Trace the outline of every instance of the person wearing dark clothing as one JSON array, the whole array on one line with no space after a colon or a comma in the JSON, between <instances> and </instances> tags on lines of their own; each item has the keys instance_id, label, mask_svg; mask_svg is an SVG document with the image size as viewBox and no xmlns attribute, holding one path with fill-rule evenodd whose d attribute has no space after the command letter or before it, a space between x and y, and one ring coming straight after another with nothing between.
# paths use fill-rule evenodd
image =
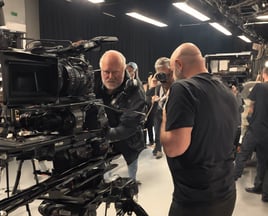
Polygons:
<instances>
[{"instance_id":1,"label":"person wearing dark clothing","mask_svg":"<svg viewBox=\"0 0 268 216\"><path fill-rule=\"evenodd\" d=\"M153 155L158 159L162 158L162 147L160 141L160 129L162 118L162 107L160 107L158 102L160 97L160 92L161 84L150 89L146 92L146 96L151 98L151 112L150 110L151 117L153 117L153 120L152 118L155 133L155 145L153 151ZM164 93L163 95L162 93L163 98L165 97Z\"/></svg>"},{"instance_id":2,"label":"person wearing dark clothing","mask_svg":"<svg viewBox=\"0 0 268 216\"><path fill-rule=\"evenodd\" d=\"M234 143L234 158L236 157L237 153L238 152L241 145L239 141L240 141L241 132L242 118L241 114L244 112L244 101L236 85L232 85L231 88L232 91L236 99L238 107L239 115L239 122L235 138Z\"/></svg>"},{"instance_id":3,"label":"person wearing dark clothing","mask_svg":"<svg viewBox=\"0 0 268 216\"><path fill-rule=\"evenodd\" d=\"M132 79L136 79L142 86L142 83L139 77L139 73L138 66L135 62L129 62L128 64L127 62L126 69L127 73L128 71L129 77Z\"/></svg>"},{"instance_id":4,"label":"person wearing dark clothing","mask_svg":"<svg viewBox=\"0 0 268 216\"><path fill-rule=\"evenodd\" d=\"M241 147L241 152L237 155L238 157L236 161L236 174L235 178L239 178L241 176L245 163L256 147L257 165L257 171L256 176L254 182L254 187L250 188L246 188L246 192L258 193L262 194L262 199L264 202L268 202L268 144L268 100L265 99L268 97L268 68L264 68L262 72L262 76L264 81L263 83L257 83L253 88L249 95L249 99L251 100L251 109L250 113L252 113L249 124L247 132L243 140Z\"/></svg>"},{"instance_id":5,"label":"person wearing dark clothing","mask_svg":"<svg viewBox=\"0 0 268 216\"><path fill-rule=\"evenodd\" d=\"M145 129L145 143L148 134L148 140L150 142L146 144L149 146L153 146L154 144L154 139L155 141L154 134L154 130L153 126L154 118L154 114L152 108L152 98L149 94L148 96L149 87L149 85L146 81L146 84L144 84L144 88L146 96L147 111L146 115L146 119L144 127ZM152 76L151 74L150 76Z\"/></svg>"},{"instance_id":6,"label":"person wearing dark clothing","mask_svg":"<svg viewBox=\"0 0 268 216\"><path fill-rule=\"evenodd\" d=\"M128 64L127 62L126 68L126 72L127 72L130 79L132 79L135 83L136 81L138 86L139 84L139 87L143 90L141 91L145 91L143 87L143 86L142 82L139 77L139 72L138 65L134 62L129 62ZM136 83L135 84L136 86Z\"/></svg>"},{"instance_id":7,"label":"person wearing dark clothing","mask_svg":"<svg viewBox=\"0 0 268 216\"><path fill-rule=\"evenodd\" d=\"M129 79L128 73L125 71L126 65L125 57L120 52L113 50L109 50L103 54L100 60L101 78L101 84L96 89L96 98L101 98L106 106L105 109L110 127L108 133L107 138L113 147L113 151L118 152L122 154L128 166L129 177L135 180L138 166L138 157L140 153L145 147L143 132L143 124L144 122L146 105L144 92L140 86L136 85L138 83L133 81L133 79Z\"/></svg>"},{"instance_id":8,"label":"person wearing dark clothing","mask_svg":"<svg viewBox=\"0 0 268 216\"><path fill-rule=\"evenodd\" d=\"M163 154L162 153L162 146L160 142L160 131L162 119L162 109L166 99L167 93L170 87L174 80L173 77L172 72L170 68L170 62L169 58L163 57L161 57L156 60L155 65L156 74L154 76L160 83L160 84L148 90L147 94L145 95L150 96L151 96L153 106L152 111L154 118L155 143L155 147L154 148L153 153L156 157L156 159L158 159L162 158Z\"/></svg>"},{"instance_id":9,"label":"person wearing dark clothing","mask_svg":"<svg viewBox=\"0 0 268 216\"><path fill-rule=\"evenodd\" d=\"M184 43L177 48L173 53L170 59L170 63L174 76L178 79L173 84L170 89L167 102L163 111L163 116L161 128L161 142L167 156L167 160L174 184L173 198L169 212L169 216L194 216L198 215L207 216L231 216L235 205L236 193L235 182L233 176L233 143L238 123L238 113L237 104L234 96L227 86L222 83L219 79L208 73L201 52L197 46L191 43Z\"/></svg>"}]
</instances>

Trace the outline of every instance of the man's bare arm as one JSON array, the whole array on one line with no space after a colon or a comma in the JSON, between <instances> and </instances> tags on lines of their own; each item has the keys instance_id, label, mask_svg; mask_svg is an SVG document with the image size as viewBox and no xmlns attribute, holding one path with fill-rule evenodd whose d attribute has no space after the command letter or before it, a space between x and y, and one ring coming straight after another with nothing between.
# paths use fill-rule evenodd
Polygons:
<instances>
[{"instance_id":1,"label":"man's bare arm","mask_svg":"<svg viewBox=\"0 0 268 216\"><path fill-rule=\"evenodd\" d=\"M170 131L166 131L165 129L166 125L166 112L167 111L163 110L162 121L161 127L160 138L161 143L163 146L164 151L168 157L174 157L182 155L188 148L190 144L191 140L191 137L192 127L187 127L175 129Z\"/></svg>"}]
</instances>

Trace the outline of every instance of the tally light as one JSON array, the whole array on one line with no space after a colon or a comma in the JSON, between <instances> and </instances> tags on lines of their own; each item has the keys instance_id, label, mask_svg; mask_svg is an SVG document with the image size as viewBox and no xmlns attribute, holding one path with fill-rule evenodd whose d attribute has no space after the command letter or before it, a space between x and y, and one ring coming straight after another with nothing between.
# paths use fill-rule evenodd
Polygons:
<instances>
[{"instance_id":1,"label":"tally light","mask_svg":"<svg viewBox=\"0 0 268 216\"><path fill-rule=\"evenodd\" d=\"M168 25L166 24L153 19L140 14L135 12L129 12L131 13L126 13L126 15L127 15L142 21L159 27L167 27Z\"/></svg>"},{"instance_id":2,"label":"tally light","mask_svg":"<svg viewBox=\"0 0 268 216\"><path fill-rule=\"evenodd\" d=\"M252 42L249 38L244 35L239 35L238 37L242 40L248 43L251 43Z\"/></svg>"},{"instance_id":3,"label":"tally light","mask_svg":"<svg viewBox=\"0 0 268 216\"><path fill-rule=\"evenodd\" d=\"M233 34L231 32L221 25L219 23L213 22L214 23L209 23L210 25L219 31L228 36L231 36Z\"/></svg>"},{"instance_id":4,"label":"tally light","mask_svg":"<svg viewBox=\"0 0 268 216\"><path fill-rule=\"evenodd\" d=\"M206 21L210 20L210 18L193 8L189 6L186 2L180 2L176 3L173 3L174 6L186 13L192 16L201 21Z\"/></svg>"}]
</instances>

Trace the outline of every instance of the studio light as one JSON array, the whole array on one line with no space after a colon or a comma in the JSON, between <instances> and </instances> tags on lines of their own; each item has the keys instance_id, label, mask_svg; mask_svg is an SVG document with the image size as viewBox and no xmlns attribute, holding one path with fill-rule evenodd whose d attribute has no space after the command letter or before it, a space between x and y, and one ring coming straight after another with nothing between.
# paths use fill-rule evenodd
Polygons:
<instances>
[{"instance_id":1,"label":"studio light","mask_svg":"<svg viewBox=\"0 0 268 216\"><path fill-rule=\"evenodd\" d=\"M249 38L244 35L239 35L238 37L242 40L248 43L251 43L252 42Z\"/></svg>"},{"instance_id":2,"label":"studio light","mask_svg":"<svg viewBox=\"0 0 268 216\"><path fill-rule=\"evenodd\" d=\"M87 0L90 2L96 4L105 2L105 0Z\"/></svg>"},{"instance_id":3,"label":"studio light","mask_svg":"<svg viewBox=\"0 0 268 216\"><path fill-rule=\"evenodd\" d=\"M185 2L176 2L178 3L173 3L173 5L182 11L192 16L201 21L206 21L210 20L210 18L198 11L190 6Z\"/></svg>"},{"instance_id":4,"label":"studio light","mask_svg":"<svg viewBox=\"0 0 268 216\"><path fill-rule=\"evenodd\" d=\"M150 24L160 27L167 27L168 25L166 24L151 18L147 17L136 12L129 12L131 13L127 13L125 14L134 18Z\"/></svg>"},{"instance_id":5,"label":"studio light","mask_svg":"<svg viewBox=\"0 0 268 216\"><path fill-rule=\"evenodd\" d=\"M255 17L260 20L268 20L268 15L261 15L259 16Z\"/></svg>"},{"instance_id":6,"label":"studio light","mask_svg":"<svg viewBox=\"0 0 268 216\"><path fill-rule=\"evenodd\" d=\"M219 31L228 36L231 36L233 34L231 32L221 25L219 23L213 22L214 23L209 23L210 25Z\"/></svg>"}]
</instances>

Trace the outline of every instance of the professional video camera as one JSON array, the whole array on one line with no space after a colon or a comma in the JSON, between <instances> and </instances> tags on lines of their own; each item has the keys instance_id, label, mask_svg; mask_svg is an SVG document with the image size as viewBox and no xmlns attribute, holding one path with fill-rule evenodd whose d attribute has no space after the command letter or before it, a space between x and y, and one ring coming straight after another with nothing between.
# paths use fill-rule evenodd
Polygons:
<instances>
[{"instance_id":1,"label":"professional video camera","mask_svg":"<svg viewBox=\"0 0 268 216\"><path fill-rule=\"evenodd\" d=\"M19 160L48 160L53 161L53 169L48 179L22 191L18 191L17 188L20 176L18 174L12 195L0 201L0 211L8 213L23 205L27 205L35 199L43 199L38 211L45 216L59 216L63 215L78 216L92 216L96 214L96 210L102 202L110 203L114 202L118 208L117 215L131 214L135 212L138 216L148 215L132 198L137 192L137 184L130 179L126 178L120 178L110 181L103 181L104 173L113 168L111 161L120 155L113 152L105 138L108 124L102 101L96 98L94 92L95 72L89 62L85 57L85 52L98 48L104 43L117 41L117 37L101 36L92 39L71 43L66 46L60 45L47 46L43 45L56 41L41 40L32 42L32 48L25 50L5 49L0 51L2 85L0 101L1 105L0 140L0 158L2 166L7 165L9 157L15 157Z\"/></svg>"}]
</instances>

